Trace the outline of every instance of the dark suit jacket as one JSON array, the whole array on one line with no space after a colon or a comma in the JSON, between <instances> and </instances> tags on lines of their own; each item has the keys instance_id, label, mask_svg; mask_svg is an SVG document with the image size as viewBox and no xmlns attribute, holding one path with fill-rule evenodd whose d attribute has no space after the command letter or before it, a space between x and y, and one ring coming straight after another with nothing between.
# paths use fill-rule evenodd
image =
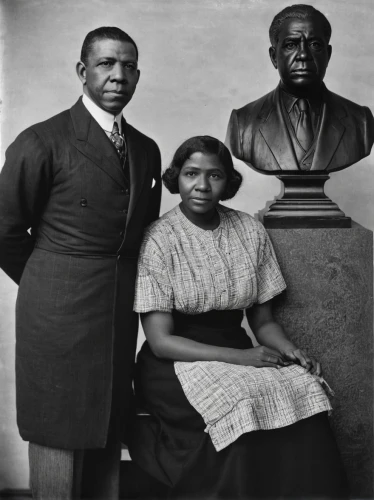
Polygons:
<instances>
[{"instance_id":1,"label":"dark suit jacket","mask_svg":"<svg viewBox=\"0 0 374 500\"><path fill-rule=\"evenodd\" d=\"M280 98L280 90L279 85L275 90L238 110L233 110L229 122L226 139L226 144L236 158L244 161L254 169L266 174L279 174L283 171L300 171L288 130L282 114ZM348 167L370 154L374 139L374 120L371 111L329 91L325 87L323 94L324 101L321 124L310 171L335 171Z\"/></svg>"},{"instance_id":2,"label":"dark suit jacket","mask_svg":"<svg viewBox=\"0 0 374 500\"><path fill-rule=\"evenodd\" d=\"M126 184L117 153L112 143L79 99L72 108L22 132L6 152L6 162L0 175L0 266L19 286L16 309L16 377L17 417L21 436L26 440L52 447L74 449L104 447L106 441L110 414L116 413L125 423L132 398L131 381L137 334L137 316L132 312L138 252L145 226L158 217L161 197L160 154L155 142L125 123L131 182L129 212L125 208Z\"/></svg>"}]
</instances>

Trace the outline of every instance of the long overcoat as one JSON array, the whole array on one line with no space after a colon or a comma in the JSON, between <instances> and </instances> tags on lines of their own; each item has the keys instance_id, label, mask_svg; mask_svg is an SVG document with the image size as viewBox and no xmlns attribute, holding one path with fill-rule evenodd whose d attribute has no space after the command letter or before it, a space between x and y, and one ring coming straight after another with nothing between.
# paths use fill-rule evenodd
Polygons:
<instances>
[{"instance_id":1,"label":"long overcoat","mask_svg":"<svg viewBox=\"0 0 374 500\"><path fill-rule=\"evenodd\" d=\"M129 416L132 394L131 383L138 323L136 314L132 311L138 252L145 226L158 217L161 197L160 156L156 143L123 121L127 144L131 182L130 195L116 150L104 132L79 100L72 108L22 132L6 151L6 161L0 176L0 266L19 286L16 308L16 385L17 421L22 438L45 446L70 449L100 448L106 445L110 414L116 413L125 424Z\"/></svg>"}]
</instances>

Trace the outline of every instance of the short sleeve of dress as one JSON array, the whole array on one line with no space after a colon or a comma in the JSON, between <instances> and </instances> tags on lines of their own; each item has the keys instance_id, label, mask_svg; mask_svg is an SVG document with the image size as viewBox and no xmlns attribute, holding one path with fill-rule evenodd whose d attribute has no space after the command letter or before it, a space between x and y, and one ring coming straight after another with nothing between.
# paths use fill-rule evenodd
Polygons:
<instances>
[{"instance_id":1,"label":"short sleeve of dress","mask_svg":"<svg viewBox=\"0 0 374 500\"><path fill-rule=\"evenodd\" d=\"M265 229L262 225L259 225L259 239L260 243L259 250L259 256L257 274L258 287L257 302L259 304L266 302L282 292L286 288L286 284L284 280L278 263L275 254L271 241Z\"/></svg>"},{"instance_id":2,"label":"short sleeve of dress","mask_svg":"<svg viewBox=\"0 0 374 500\"><path fill-rule=\"evenodd\" d=\"M174 295L163 254L162 247L158 244L157 239L148 234L146 234L141 247L138 263L138 265L135 294L134 311L141 313L153 311L171 312L174 307Z\"/></svg>"}]
</instances>

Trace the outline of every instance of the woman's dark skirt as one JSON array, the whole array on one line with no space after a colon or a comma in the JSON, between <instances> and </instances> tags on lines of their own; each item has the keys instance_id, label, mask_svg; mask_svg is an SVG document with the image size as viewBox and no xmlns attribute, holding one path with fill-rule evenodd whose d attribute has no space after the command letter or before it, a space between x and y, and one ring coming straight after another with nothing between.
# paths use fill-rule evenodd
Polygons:
<instances>
[{"instance_id":1,"label":"woman's dark skirt","mask_svg":"<svg viewBox=\"0 0 374 500\"><path fill-rule=\"evenodd\" d=\"M175 374L173 362L156 358L146 342L138 355L135 389L139 404L152 416L138 418L130 448L131 458L141 467L153 476L170 487L168 498L183 499L244 499L267 498L347 498L346 478L336 444L330 428L326 412L314 416L280 429L250 432L241 436L232 444L220 452L216 451L208 434L204 432L205 425L202 417L189 403ZM242 349L251 348L253 344L240 324L244 314L240 311L210 312L196 316L174 313L175 334L207 344Z\"/></svg>"}]
</instances>

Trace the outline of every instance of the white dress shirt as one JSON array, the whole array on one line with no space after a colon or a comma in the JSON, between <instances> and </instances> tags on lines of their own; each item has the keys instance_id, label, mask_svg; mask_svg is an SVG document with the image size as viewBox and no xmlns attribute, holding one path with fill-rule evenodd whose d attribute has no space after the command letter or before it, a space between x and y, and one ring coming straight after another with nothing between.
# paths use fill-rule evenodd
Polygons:
<instances>
[{"instance_id":1,"label":"white dress shirt","mask_svg":"<svg viewBox=\"0 0 374 500\"><path fill-rule=\"evenodd\" d=\"M104 130L108 137L110 137L113 127L114 121L116 121L118 125L120 134L122 133L122 110L119 114L115 116L108 112L102 109L96 104L84 93L82 101L86 108L92 116L98 123L103 130Z\"/></svg>"}]
</instances>

